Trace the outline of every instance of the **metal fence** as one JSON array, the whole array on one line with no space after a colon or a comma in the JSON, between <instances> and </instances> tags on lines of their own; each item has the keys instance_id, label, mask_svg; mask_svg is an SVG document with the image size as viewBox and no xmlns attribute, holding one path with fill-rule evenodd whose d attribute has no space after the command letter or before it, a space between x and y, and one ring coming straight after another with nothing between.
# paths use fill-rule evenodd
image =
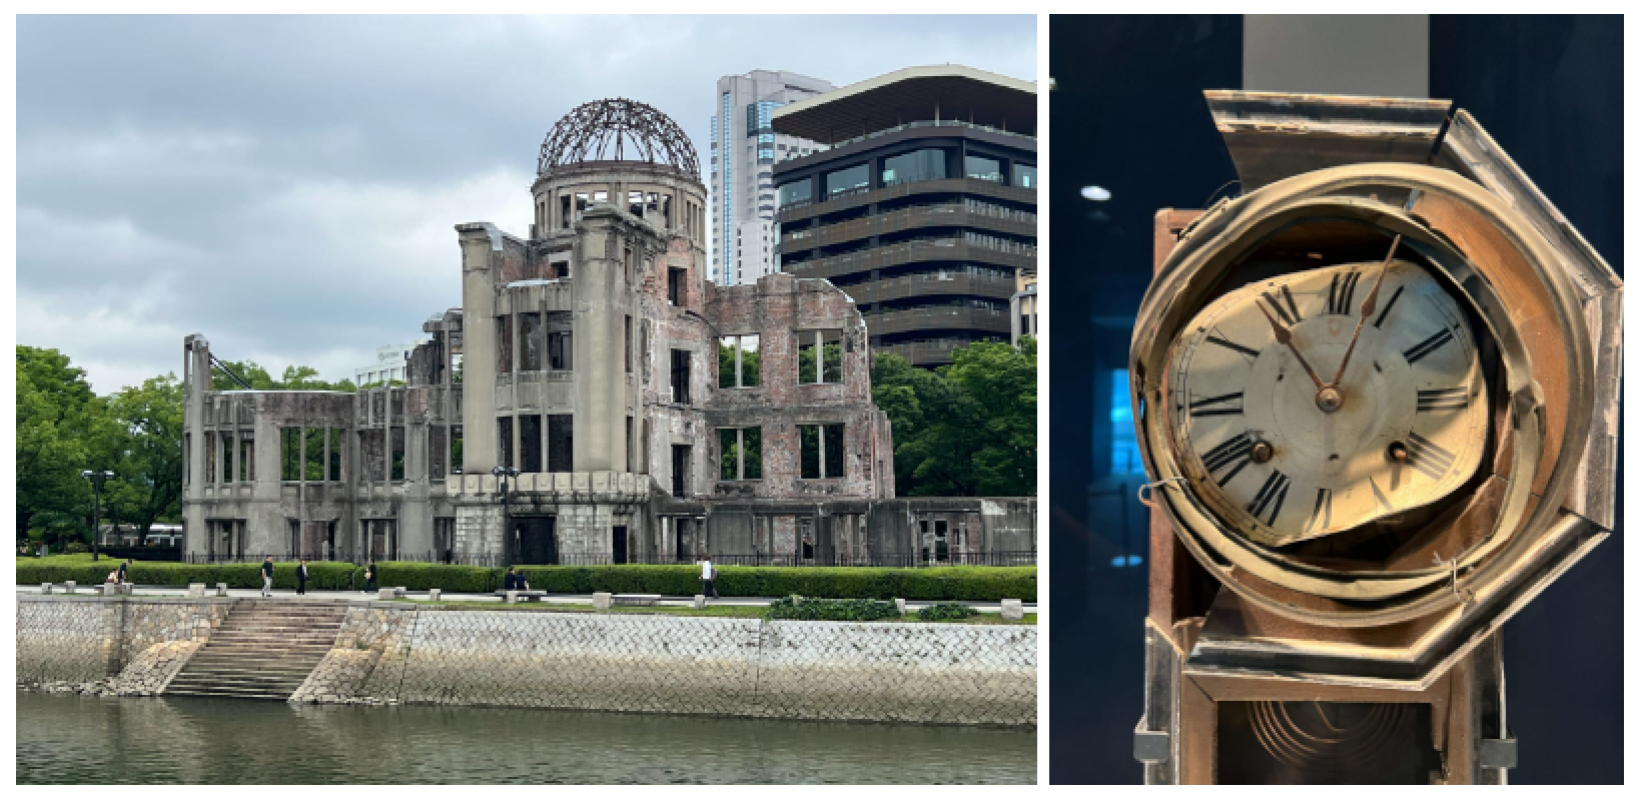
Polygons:
<instances>
[{"instance_id":1,"label":"metal fence","mask_svg":"<svg viewBox=\"0 0 1650 797\"><path fill-rule=\"evenodd\" d=\"M714 564L728 566L803 567L863 567L908 568L958 566L1036 566L1037 551L999 551L994 552L951 552L940 558L926 557L920 554L901 554L868 556L840 555L829 557L712 554L708 557ZM552 562L527 562L518 557L509 564L534 565L597 566L635 564L658 565L695 565L703 559L702 555L632 555L617 561L609 554L560 555ZM496 568L506 566L503 554L425 554L399 554L384 561L463 565ZM184 554L181 561L191 564L231 564L264 562L265 553L237 555ZM301 557L278 553L270 554L276 562L295 562ZM309 558L313 562L326 561L318 558Z\"/></svg>"}]
</instances>

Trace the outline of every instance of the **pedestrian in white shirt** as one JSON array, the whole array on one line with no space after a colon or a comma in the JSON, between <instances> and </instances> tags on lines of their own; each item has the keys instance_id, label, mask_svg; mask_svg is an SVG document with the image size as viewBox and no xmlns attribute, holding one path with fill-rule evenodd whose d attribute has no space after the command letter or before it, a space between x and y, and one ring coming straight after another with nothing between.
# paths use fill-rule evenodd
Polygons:
<instances>
[{"instance_id":1,"label":"pedestrian in white shirt","mask_svg":"<svg viewBox=\"0 0 1650 797\"><path fill-rule=\"evenodd\" d=\"M715 591L714 582L716 575L716 570L707 554L701 561L701 578L703 589L703 594L707 599L720 596Z\"/></svg>"}]
</instances>

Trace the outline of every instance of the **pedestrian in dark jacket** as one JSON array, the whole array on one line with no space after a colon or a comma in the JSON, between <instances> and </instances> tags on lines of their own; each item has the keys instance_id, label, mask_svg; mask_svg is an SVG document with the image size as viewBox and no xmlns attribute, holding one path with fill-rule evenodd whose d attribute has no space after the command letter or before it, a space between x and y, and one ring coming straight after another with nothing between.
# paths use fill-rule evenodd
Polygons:
<instances>
[{"instance_id":1,"label":"pedestrian in dark jacket","mask_svg":"<svg viewBox=\"0 0 1650 797\"><path fill-rule=\"evenodd\" d=\"M376 568L374 563L370 562L366 570L366 577L365 592L373 592L377 590L377 581Z\"/></svg>"},{"instance_id":2,"label":"pedestrian in dark jacket","mask_svg":"<svg viewBox=\"0 0 1650 797\"><path fill-rule=\"evenodd\" d=\"M307 566L306 560L301 559L297 569L297 594L302 595L306 594Z\"/></svg>"},{"instance_id":3,"label":"pedestrian in dark jacket","mask_svg":"<svg viewBox=\"0 0 1650 797\"><path fill-rule=\"evenodd\" d=\"M266 555L265 561L261 567L263 579L262 597L266 598L271 597L273 573L273 565L272 556Z\"/></svg>"},{"instance_id":4,"label":"pedestrian in dark jacket","mask_svg":"<svg viewBox=\"0 0 1650 797\"><path fill-rule=\"evenodd\" d=\"M131 559L128 559L120 565L118 572L119 574L117 583L122 584L128 583L129 575L128 568L132 561Z\"/></svg>"}]
</instances>

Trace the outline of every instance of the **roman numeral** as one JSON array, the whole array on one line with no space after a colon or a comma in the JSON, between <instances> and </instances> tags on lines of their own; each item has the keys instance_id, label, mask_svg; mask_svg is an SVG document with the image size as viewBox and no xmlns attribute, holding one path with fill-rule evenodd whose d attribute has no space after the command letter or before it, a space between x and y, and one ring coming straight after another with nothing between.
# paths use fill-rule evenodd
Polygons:
<instances>
[{"instance_id":1,"label":"roman numeral","mask_svg":"<svg viewBox=\"0 0 1650 797\"><path fill-rule=\"evenodd\" d=\"M1247 508L1250 513L1259 519L1270 505L1271 511L1266 523L1269 527L1274 524L1286 497L1291 480L1280 471L1274 470Z\"/></svg>"},{"instance_id":2,"label":"roman numeral","mask_svg":"<svg viewBox=\"0 0 1650 797\"><path fill-rule=\"evenodd\" d=\"M1305 532L1311 532L1319 528L1328 529L1332 520L1332 490L1321 488L1317 492L1317 496L1314 510L1305 527Z\"/></svg>"},{"instance_id":3,"label":"roman numeral","mask_svg":"<svg viewBox=\"0 0 1650 797\"><path fill-rule=\"evenodd\" d=\"M1447 342L1452 338L1448 329L1443 329L1423 341L1404 351L1404 358L1412 365L1416 362L1442 347Z\"/></svg>"},{"instance_id":4,"label":"roman numeral","mask_svg":"<svg viewBox=\"0 0 1650 797\"><path fill-rule=\"evenodd\" d=\"M1245 431L1226 441L1204 455L1202 459L1204 466L1211 476L1218 475L1221 470L1235 463L1236 467L1217 483L1222 487L1250 463L1251 435Z\"/></svg>"},{"instance_id":5,"label":"roman numeral","mask_svg":"<svg viewBox=\"0 0 1650 797\"><path fill-rule=\"evenodd\" d=\"M1208 341L1234 351L1251 359L1258 357L1259 352L1228 340L1222 336L1217 332L1209 334Z\"/></svg>"},{"instance_id":6,"label":"roman numeral","mask_svg":"<svg viewBox=\"0 0 1650 797\"><path fill-rule=\"evenodd\" d=\"M1380 488L1372 475L1369 480L1374 496L1385 512L1390 512L1394 509Z\"/></svg>"},{"instance_id":7,"label":"roman numeral","mask_svg":"<svg viewBox=\"0 0 1650 797\"><path fill-rule=\"evenodd\" d=\"M1228 415L1241 415L1243 411L1242 401L1244 396L1243 392L1239 392L1195 401L1189 405L1191 417L1217 416Z\"/></svg>"},{"instance_id":8,"label":"roman numeral","mask_svg":"<svg viewBox=\"0 0 1650 797\"><path fill-rule=\"evenodd\" d=\"M1346 276L1344 283L1340 274L1336 274L1329 289L1329 295L1323 314L1352 315L1352 302L1356 284L1361 276L1361 272L1354 272Z\"/></svg>"},{"instance_id":9,"label":"roman numeral","mask_svg":"<svg viewBox=\"0 0 1650 797\"><path fill-rule=\"evenodd\" d=\"M1454 460L1455 455L1417 434L1411 431L1407 439L1408 456L1406 460L1418 470L1436 480L1442 477Z\"/></svg>"},{"instance_id":10,"label":"roman numeral","mask_svg":"<svg viewBox=\"0 0 1650 797\"><path fill-rule=\"evenodd\" d=\"M1279 291L1284 299L1282 303L1270 292L1263 292L1262 296L1271 307L1284 325L1289 326L1299 323L1302 319L1288 286L1282 286Z\"/></svg>"},{"instance_id":11,"label":"roman numeral","mask_svg":"<svg viewBox=\"0 0 1650 797\"><path fill-rule=\"evenodd\" d=\"M1470 400L1469 389L1465 387L1450 388L1431 390L1424 389L1417 392L1416 412L1438 412L1463 409L1469 405Z\"/></svg>"},{"instance_id":12,"label":"roman numeral","mask_svg":"<svg viewBox=\"0 0 1650 797\"><path fill-rule=\"evenodd\" d=\"M1404 290L1404 286L1400 285L1396 291L1390 296L1384 307L1378 315L1374 325L1377 328L1381 328L1384 321L1395 303Z\"/></svg>"}]
</instances>

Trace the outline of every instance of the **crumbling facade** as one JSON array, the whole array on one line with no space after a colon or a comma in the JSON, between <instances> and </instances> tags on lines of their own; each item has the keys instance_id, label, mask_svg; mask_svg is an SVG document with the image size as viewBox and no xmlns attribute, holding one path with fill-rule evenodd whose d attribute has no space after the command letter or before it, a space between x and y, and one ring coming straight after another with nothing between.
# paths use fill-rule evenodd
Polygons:
<instances>
[{"instance_id":1,"label":"crumbling facade","mask_svg":"<svg viewBox=\"0 0 1650 797\"><path fill-rule=\"evenodd\" d=\"M826 281L772 273L752 285L719 287L706 280L705 194L691 146L672 121L647 106L613 99L577 108L547 136L532 192L536 218L525 240L483 222L459 224L463 306L431 317L408 363L407 385L350 392L211 391L212 356L204 336L186 339L185 548L192 559L252 556L567 564L690 560L706 553L725 561L887 562L971 558L1009 550L1034 559L1032 500L895 499L889 420L872 402L867 328L851 298Z\"/></svg>"}]
</instances>

